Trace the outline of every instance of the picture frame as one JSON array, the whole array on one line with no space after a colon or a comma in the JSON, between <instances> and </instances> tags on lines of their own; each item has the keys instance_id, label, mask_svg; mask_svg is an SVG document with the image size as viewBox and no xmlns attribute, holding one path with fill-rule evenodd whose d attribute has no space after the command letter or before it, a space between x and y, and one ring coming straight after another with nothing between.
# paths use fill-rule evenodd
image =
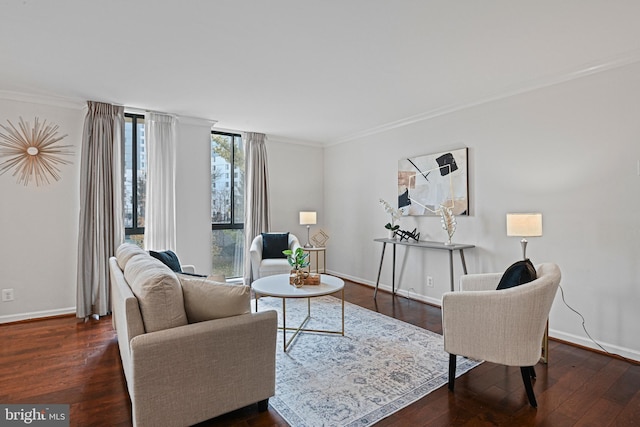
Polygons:
<instances>
[{"instance_id":1,"label":"picture frame","mask_svg":"<svg viewBox=\"0 0 640 427\"><path fill-rule=\"evenodd\" d=\"M398 161L398 208L404 216L439 216L441 206L450 208L455 216L469 215L468 176L468 151L467 147L458 149L402 159Z\"/></svg>"}]
</instances>

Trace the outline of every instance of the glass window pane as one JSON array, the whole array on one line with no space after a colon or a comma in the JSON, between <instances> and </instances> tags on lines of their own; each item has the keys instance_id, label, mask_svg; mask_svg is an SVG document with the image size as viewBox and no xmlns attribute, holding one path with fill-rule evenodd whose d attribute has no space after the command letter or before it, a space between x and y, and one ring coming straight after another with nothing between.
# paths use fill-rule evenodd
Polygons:
<instances>
[{"instance_id":1,"label":"glass window pane","mask_svg":"<svg viewBox=\"0 0 640 427\"><path fill-rule=\"evenodd\" d=\"M234 208L233 212L234 218L234 223L239 224L244 224L244 174L244 163L245 159L243 145L241 137L237 136L234 139L234 197Z\"/></svg>"},{"instance_id":2,"label":"glass window pane","mask_svg":"<svg viewBox=\"0 0 640 427\"><path fill-rule=\"evenodd\" d=\"M231 204L230 177L222 171L228 168L232 159L232 152L233 146L232 144L233 136L212 134L211 141L211 189L212 193L211 202L211 216L212 224L231 224Z\"/></svg>"},{"instance_id":3,"label":"glass window pane","mask_svg":"<svg viewBox=\"0 0 640 427\"><path fill-rule=\"evenodd\" d=\"M125 238L125 243L132 243L137 245L142 248L143 248L143 244L144 236L143 234L138 234L132 235L134 234L130 235L126 235Z\"/></svg>"},{"instance_id":4,"label":"glass window pane","mask_svg":"<svg viewBox=\"0 0 640 427\"><path fill-rule=\"evenodd\" d=\"M133 185L132 181L133 177L132 144L132 117L125 117L125 135L124 158L124 224L125 228L131 228L133 225L134 212L133 214Z\"/></svg>"},{"instance_id":5,"label":"glass window pane","mask_svg":"<svg viewBox=\"0 0 640 427\"><path fill-rule=\"evenodd\" d=\"M224 230L212 230L212 246L211 250L212 256L213 274L224 274L226 278L233 278L242 277L243 271L244 232L242 229L226 229Z\"/></svg>"},{"instance_id":6,"label":"glass window pane","mask_svg":"<svg viewBox=\"0 0 640 427\"><path fill-rule=\"evenodd\" d=\"M145 227L145 213L146 191L146 174L147 170L145 138L145 127L143 118L139 118L137 122L137 171L137 211L138 215L137 224L138 227Z\"/></svg>"}]
</instances>

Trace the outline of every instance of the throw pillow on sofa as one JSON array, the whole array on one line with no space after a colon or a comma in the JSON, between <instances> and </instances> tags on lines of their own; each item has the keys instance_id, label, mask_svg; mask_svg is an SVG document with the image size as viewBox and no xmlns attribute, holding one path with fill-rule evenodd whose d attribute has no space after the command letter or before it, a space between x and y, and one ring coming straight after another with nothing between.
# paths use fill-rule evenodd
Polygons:
<instances>
[{"instance_id":1,"label":"throw pillow on sofa","mask_svg":"<svg viewBox=\"0 0 640 427\"><path fill-rule=\"evenodd\" d=\"M188 322L192 323L245 314L250 312L250 301L251 295L249 286L239 285L231 285L201 278L180 275L179 278L181 284L184 297L184 304Z\"/></svg>"},{"instance_id":2,"label":"throw pillow on sofa","mask_svg":"<svg viewBox=\"0 0 640 427\"><path fill-rule=\"evenodd\" d=\"M135 244L129 243L123 243L117 248L116 253L116 260L120 269L124 271L125 267L129 260L135 256L140 255L148 255L142 248Z\"/></svg>"},{"instance_id":3,"label":"throw pillow on sofa","mask_svg":"<svg viewBox=\"0 0 640 427\"><path fill-rule=\"evenodd\" d=\"M184 301L180 283L175 273L158 260L145 254L144 256L135 256L128 261L125 267L124 274L126 280L137 299L146 332L152 332L171 328L188 324L184 306Z\"/></svg>"},{"instance_id":4,"label":"throw pillow on sofa","mask_svg":"<svg viewBox=\"0 0 640 427\"><path fill-rule=\"evenodd\" d=\"M162 251L157 251L149 250L149 254L153 257L157 259L167 266L173 271L177 273L182 273L181 265L177 256L174 252L170 250Z\"/></svg>"}]
</instances>

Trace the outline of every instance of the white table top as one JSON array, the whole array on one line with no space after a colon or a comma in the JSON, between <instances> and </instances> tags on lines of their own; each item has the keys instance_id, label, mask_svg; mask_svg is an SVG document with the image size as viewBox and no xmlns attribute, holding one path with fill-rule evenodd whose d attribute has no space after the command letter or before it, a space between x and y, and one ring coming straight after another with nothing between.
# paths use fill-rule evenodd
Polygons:
<instances>
[{"instance_id":1,"label":"white table top","mask_svg":"<svg viewBox=\"0 0 640 427\"><path fill-rule=\"evenodd\" d=\"M271 296L287 298L303 298L320 296L334 293L344 288L344 281L339 278L321 273L320 285L307 285L297 288L289 283L289 274L279 274L258 279L251 284L252 288L257 294L265 296Z\"/></svg>"}]
</instances>

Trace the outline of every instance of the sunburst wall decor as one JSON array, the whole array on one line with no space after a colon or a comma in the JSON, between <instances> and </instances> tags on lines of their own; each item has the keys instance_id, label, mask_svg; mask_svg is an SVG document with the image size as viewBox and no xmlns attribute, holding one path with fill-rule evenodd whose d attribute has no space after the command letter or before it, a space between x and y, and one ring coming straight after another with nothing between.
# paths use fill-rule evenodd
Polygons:
<instances>
[{"instance_id":1,"label":"sunburst wall decor","mask_svg":"<svg viewBox=\"0 0 640 427\"><path fill-rule=\"evenodd\" d=\"M45 119L41 124L37 116L32 127L20 117L17 129L8 119L8 126L0 124L0 126L7 134L0 132L0 158L8 158L0 164L0 175L14 168L13 176L17 176L17 182L28 186L30 181L35 180L37 186L50 183L49 177L57 181L61 179L59 166L72 163L61 156L74 155L70 145L55 145L68 135L57 136L58 126L53 124L47 124Z\"/></svg>"}]
</instances>

